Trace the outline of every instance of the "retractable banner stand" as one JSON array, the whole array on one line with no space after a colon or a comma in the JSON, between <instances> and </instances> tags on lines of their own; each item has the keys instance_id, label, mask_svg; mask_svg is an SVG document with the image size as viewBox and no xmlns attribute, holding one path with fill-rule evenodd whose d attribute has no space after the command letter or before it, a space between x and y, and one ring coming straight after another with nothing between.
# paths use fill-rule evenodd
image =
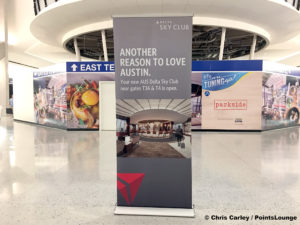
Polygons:
<instances>
[{"instance_id":1,"label":"retractable banner stand","mask_svg":"<svg viewBox=\"0 0 300 225\"><path fill-rule=\"evenodd\" d=\"M192 182L191 159L191 77L192 17L188 16L181 17L113 17L114 37L116 92L117 144L117 201L116 214L151 214L147 210L151 209L152 214L161 215L163 208L177 208L177 213L173 214L167 210L165 215L172 215L179 216L178 208L192 212ZM160 207L160 213L153 212L153 207ZM185 216L194 216L191 212ZM149 207L141 211L141 207Z\"/></svg>"}]
</instances>

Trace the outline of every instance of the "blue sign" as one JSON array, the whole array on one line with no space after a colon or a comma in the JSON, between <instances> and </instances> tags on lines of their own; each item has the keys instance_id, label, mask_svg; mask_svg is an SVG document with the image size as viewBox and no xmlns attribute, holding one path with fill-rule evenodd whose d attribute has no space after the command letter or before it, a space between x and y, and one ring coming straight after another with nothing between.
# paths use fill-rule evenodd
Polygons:
<instances>
[{"instance_id":1,"label":"blue sign","mask_svg":"<svg viewBox=\"0 0 300 225\"><path fill-rule=\"evenodd\" d=\"M205 91L205 96L209 96L210 94L210 92L209 91Z\"/></svg>"},{"instance_id":2,"label":"blue sign","mask_svg":"<svg viewBox=\"0 0 300 225\"><path fill-rule=\"evenodd\" d=\"M192 71L262 71L263 67L263 61L261 60L226 60L222 61L193 61L192 64Z\"/></svg>"},{"instance_id":3,"label":"blue sign","mask_svg":"<svg viewBox=\"0 0 300 225\"><path fill-rule=\"evenodd\" d=\"M96 62L67 62L67 72L114 72L114 62L98 62L94 61Z\"/></svg>"},{"instance_id":4,"label":"blue sign","mask_svg":"<svg viewBox=\"0 0 300 225\"><path fill-rule=\"evenodd\" d=\"M215 91L225 89L233 85L238 82L241 78L248 74L249 73L241 72L226 72L216 73L210 72L212 73L202 73L202 87L204 90Z\"/></svg>"}]
</instances>

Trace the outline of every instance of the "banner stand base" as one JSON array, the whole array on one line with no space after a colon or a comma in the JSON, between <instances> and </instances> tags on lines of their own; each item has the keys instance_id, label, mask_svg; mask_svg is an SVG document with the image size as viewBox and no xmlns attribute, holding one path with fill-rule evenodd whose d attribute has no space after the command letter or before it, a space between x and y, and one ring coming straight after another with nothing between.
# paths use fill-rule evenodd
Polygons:
<instances>
[{"instance_id":1,"label":"banner stand base","mask_svg":"<svg viewBox=\"0 0 300 225\"><path fill-rule=\"evenodd\" d=\"M116 215L130 215L149 216L157 216L176 217L187 217L191 218L195 217L195 212L194 208L190 209L182 208L169 208L141 207L132 207L120 206L116 206L114 213Z\"/></svg>"}]
</instances>

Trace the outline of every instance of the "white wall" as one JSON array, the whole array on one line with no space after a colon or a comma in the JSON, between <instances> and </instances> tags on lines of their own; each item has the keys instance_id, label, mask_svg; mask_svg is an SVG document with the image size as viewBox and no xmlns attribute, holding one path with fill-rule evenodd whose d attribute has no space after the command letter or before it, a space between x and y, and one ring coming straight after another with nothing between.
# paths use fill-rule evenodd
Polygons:
<instances>
[{"instance_id":1,"label":"white wall","mask_svg":"<svg viewBox=\"0 0 300 225\"><path fill-rule=\"evenodd\" d=\"M99 120L100 126L100 131L111 130L116 130L116 108L115 87L115 82L113 81L100 81L99 84L99 94L100 98L99 109L100 107L99 113L100 113L99 117L100 121Z\"/></svg>"},{"instance_id":2,"label":"white wall","mask_svg":"<svg viewBox=\"0 0 300 225\"><path fill-rule=\"evenodd\" d=\"M5 111L7 104L7 88L6 65L6 59L5 57L0 60L0 107L2 112L0 112L0 117L4 115L5 115Z\"/></svg>"},{"instance_id":3,"label":"white wall","mask_svg":"<svg viewBox=\"0 0 300 225\"><path fill-rule=\"evenodd\" d=\"M33 88L33 68L13 63L9 63L8 67L9 77L13 78L13 87L14 115L14 119L30 122L34 122L34 111Z\"/></svg>"}]
</instances>

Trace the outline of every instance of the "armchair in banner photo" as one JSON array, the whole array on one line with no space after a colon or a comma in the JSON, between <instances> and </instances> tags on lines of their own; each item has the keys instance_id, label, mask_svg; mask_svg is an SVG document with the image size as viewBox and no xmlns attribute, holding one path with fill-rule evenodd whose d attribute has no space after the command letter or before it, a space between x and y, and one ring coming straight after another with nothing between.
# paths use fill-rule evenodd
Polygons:
<instances>
[{"instance_id":1,"label":"armchair in banner photo","mask_svg":"<svg viewBox=\"0 0 300 225\"><path fill-rule=\"evenodd\" d=\"M124 158L191 158L191 106L190 99L117 99L117 128L117 156Z\"/></svg>"}]
</instances>

